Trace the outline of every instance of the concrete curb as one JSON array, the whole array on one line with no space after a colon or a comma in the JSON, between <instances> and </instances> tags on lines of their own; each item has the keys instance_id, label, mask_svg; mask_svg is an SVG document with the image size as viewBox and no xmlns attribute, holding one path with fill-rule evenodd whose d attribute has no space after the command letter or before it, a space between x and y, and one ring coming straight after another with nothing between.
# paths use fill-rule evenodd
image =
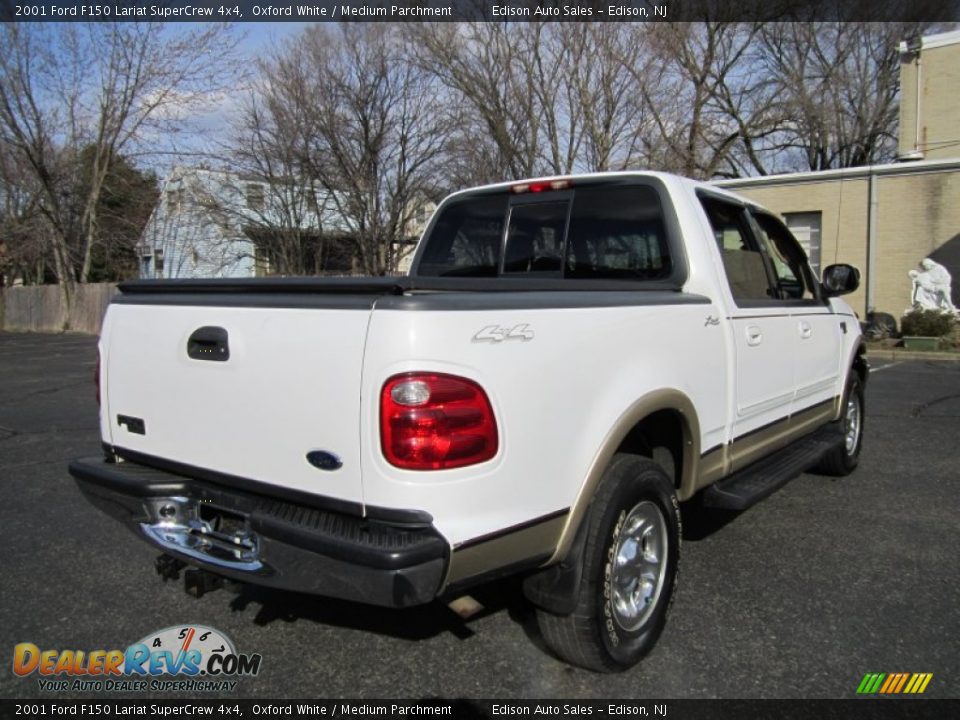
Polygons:
<instances>
[{"instance_id":1,"label":"concrete curb","mask_svg":"<svg viewBox=\"0 0 960 720\"><path fill-rule=\"evenodd\" d=\"M868 345L867 352L867 360L888 360L895 361L922 360L942 362L960 362L960 353L932 351L910 351L898 349L871 349Z\"/></svg>"}]
</instances>

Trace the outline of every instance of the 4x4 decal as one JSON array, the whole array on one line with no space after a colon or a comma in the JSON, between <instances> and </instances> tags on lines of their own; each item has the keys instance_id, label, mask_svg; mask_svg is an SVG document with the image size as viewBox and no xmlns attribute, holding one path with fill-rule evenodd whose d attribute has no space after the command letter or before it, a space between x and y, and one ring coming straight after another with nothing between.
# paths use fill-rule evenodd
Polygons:
<instances>
[{"instance_id":1,"label":"4x4 decal","mask_svg":"<svg viewBox=\"0 0 960 720\"><path fill-rule=\"evenodd\" d=\"M534 332L528 324L519 324L508 328L495 325L486 326L474 335L472 339L473 342L482 342L486 341L497 343L509 340L529 341L535 338Z\"/></svg>"}]
</instances>

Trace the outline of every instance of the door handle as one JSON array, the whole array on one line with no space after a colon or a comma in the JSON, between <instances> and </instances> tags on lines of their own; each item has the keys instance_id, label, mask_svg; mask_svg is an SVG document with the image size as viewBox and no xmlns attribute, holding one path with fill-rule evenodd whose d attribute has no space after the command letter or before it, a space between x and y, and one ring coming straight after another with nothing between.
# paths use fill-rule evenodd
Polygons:
<instances>
[{"instance_id":1,"label":"door handle","mask_svg":"<svg viewBox=\"0 0 960 720\"><path fill-rule=\"evenodd\" d=\"M798 326L800 335L802 339L809 339L812 335L812 328L810 324L804 321L801 321Z\"/></svg>"},{"instance_id":2,"label":"door handle","mask_svg":"<svg viewBox=\"0 0 960 720\"><path fill-rule=\"evenodd\" d=\"M230 358L228 333L224 328L212 326L206 326L197 329L189 337L187 347L187 354L191 359L217 362L225 362Z\"/></svg>"},{"instance_id":3,"label":"door handle","mask_svg":"<svg viewBox=\"0 0 960 720\"><path fill-rule=\"evenodd\" d=\"M748 326L746 329L747 344L750 346L758 346L762 341L763 337L761 329L756 326Z\"/></svg>"}]
</instances>

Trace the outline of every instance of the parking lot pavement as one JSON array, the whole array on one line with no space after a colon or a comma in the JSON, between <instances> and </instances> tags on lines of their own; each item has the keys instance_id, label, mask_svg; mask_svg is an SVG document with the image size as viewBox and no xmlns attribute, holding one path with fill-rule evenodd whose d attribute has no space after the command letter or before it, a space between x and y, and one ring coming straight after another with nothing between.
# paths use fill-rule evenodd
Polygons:
<instances>
[{"instance_id":1,"label":"parking lot pavement","mask_svg":"<svg viewBox=\"0 0 960 720\"><path fill-rule=\"evenodd\" d=\"M194 600L175 582L162 583L153 570L154 551L88 505L65 470L69 459L99 452L93 384L95 341L85 336L0 335L0 545L3 549L0 607L0 652L8 654L7 669L0 673L0 697L43 697L36 680L15 678L9 665L15 643L30 642L49 649L121 649L152 631L194 622L223 630L241 651L263 654L261 674L242 680L232 697L388 697L597 698L808 697L852 698L865 672L931 672L926 697L960 697L958 518L960 483L960 363L879 362L868 384L866 433L861 466L853 476L840 480L804 475L749 511L733 517L687 516L679 589L664 636L643 664L620 675L598 676L566 666L545 652L531 613L511 580L475 592L487 610L466 623L441 606L392 611L249 587L216 591Z\"/></svg>"}]
</instances>

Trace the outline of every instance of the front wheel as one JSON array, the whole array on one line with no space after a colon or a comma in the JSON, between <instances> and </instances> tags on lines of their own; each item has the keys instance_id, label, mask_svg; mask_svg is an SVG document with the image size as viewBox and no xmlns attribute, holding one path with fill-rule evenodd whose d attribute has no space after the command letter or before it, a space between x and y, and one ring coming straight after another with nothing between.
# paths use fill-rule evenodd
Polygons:
<instances>
[{"instance_id":1,"label":"front wheel","mask_svg":"<svg viewBox=\"0 0 960 720\"><path fill-rule=\"evenodd\" d=\"M537 609L538 622L545 641L560 658L572 664L600 672L622 671L634 665L651 650L663 630L676 581L681 535L679 508L672 483L660 466L649 459L618 453L607 470L584 522L589 522L583 562L583 573L576 606L572 613L561 615Z\"/></svg>"},{"instance_id":2,"label":"front wheel","mask_svg":"<svg viewBox=\"0 0 960 720\"><path fill-rule=\"evenodd\" d=\"M826 453L814 469L821 474L839 477L848 475L857 467L863 440L864 414L864 396L862 383L855 373L850 376L844 399L843 413L839 422L840 429L843 435L843 443Z\"/></svg>"}]
</instances>

